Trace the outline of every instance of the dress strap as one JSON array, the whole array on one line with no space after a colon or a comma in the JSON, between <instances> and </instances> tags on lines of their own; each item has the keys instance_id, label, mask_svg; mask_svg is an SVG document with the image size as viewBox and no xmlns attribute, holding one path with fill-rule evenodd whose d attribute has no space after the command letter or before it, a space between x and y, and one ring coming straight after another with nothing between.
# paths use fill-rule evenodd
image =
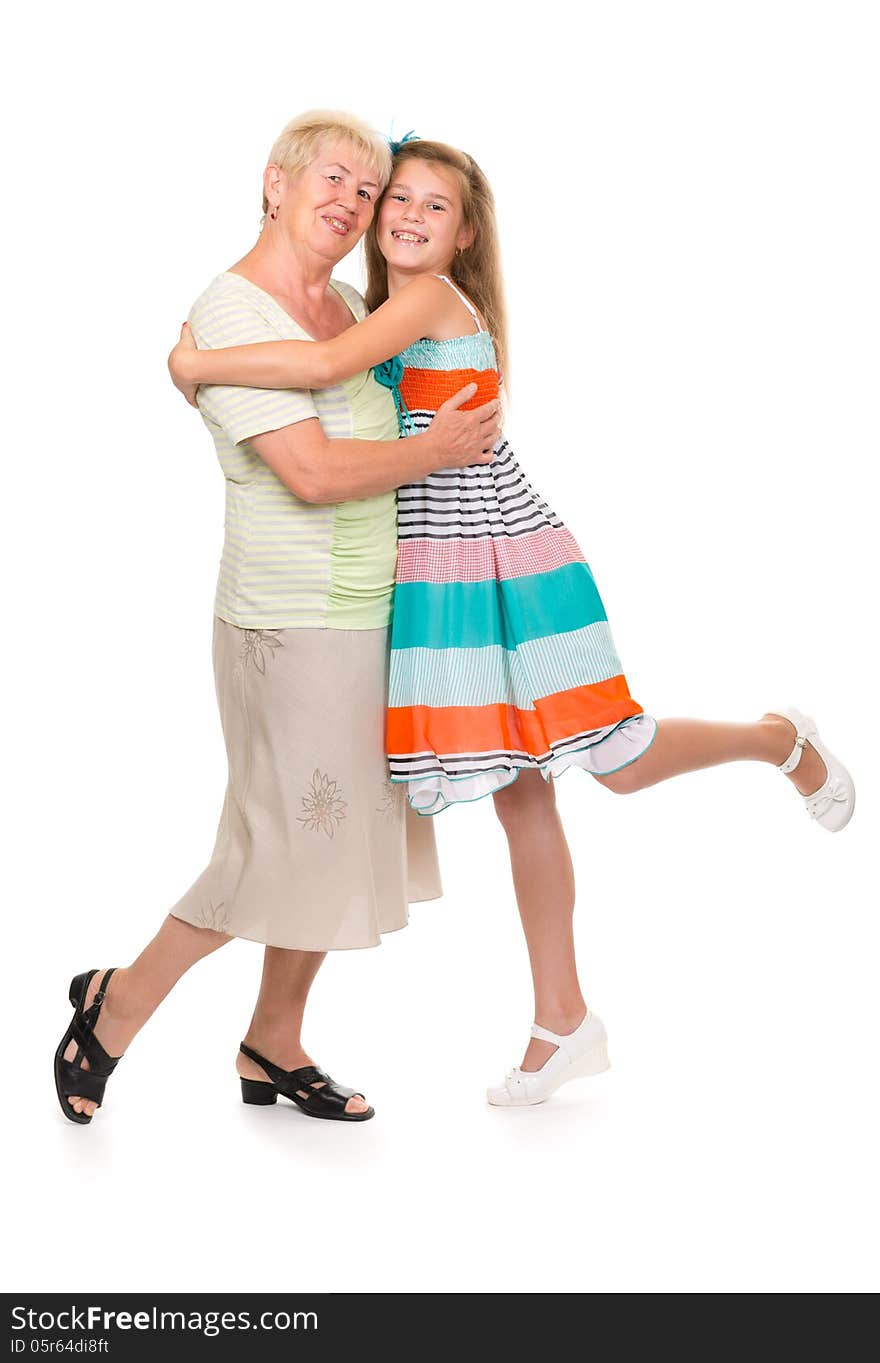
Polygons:
<instances>
[{"instance_id":1,"label":"dress strap","mask_svg":"<svg viewBox=\"0 0 880 1363\"><path fill-rule=\"evenodd\" d=\"M457 294L471 315L480 333L485 329L482 326L478 315L474 307L457 286L446 276L438 276L436 277L449 285Z\"/></svg>"}]
</instances>

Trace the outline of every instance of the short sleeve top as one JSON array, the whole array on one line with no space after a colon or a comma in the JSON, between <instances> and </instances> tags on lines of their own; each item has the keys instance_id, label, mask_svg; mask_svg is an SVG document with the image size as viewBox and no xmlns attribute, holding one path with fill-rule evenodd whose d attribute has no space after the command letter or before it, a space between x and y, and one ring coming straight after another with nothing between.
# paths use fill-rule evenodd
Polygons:
<instances>
[{"instance_id":1,"label":"short sleeve top","mask_svg":"<svg viewBox=\"0 0 880 1363\"><path fill-rule=\"evenodd\" d=\"M323 391L274 390L218 385L201 385L197 396L201 414L212 435L226 483L225 537L215 600L215 614L242 628L323 627L345 629L367 629L387 626L391 619L397 550L396 492L330 505L303 502L283 484L248 443L252 436L316 417L329 439L391 440L398 437L397 420L392 396L367 371ZM218 275L194 303L188 318L200 349L283 339L311 340L275 298L242 276L228 271ZM350 285L330 280L358 321L367 314L363 300Z\"/></svg>"}]
</instances>

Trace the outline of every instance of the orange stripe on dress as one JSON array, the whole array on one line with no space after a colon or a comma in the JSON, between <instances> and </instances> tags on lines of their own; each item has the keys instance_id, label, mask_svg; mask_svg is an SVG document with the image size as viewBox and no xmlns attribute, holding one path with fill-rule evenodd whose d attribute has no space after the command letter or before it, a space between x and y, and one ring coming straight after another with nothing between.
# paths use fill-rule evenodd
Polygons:
<instances>
[{"instance_id":1,"label":"orange stripe on dress","mask_svg":"<svg viewBox=\"0 0 880 1363\"><path fill-rule=\"evenodd\" d=\"M400 392L407 407L411 410L424 410L436 412L440 405L470 383L477 383L478 390L474 397L463 404L461 410L469 410L497 398L499 391L498 374L496 370L455 369L451 370L420 369L406 367L400 386Z\"/></svg>"},{"instance_id":2,"label":"orange stripe on dress","mask_svg":"<svg viewBox=\"0 0 880 1363\"><path fill-rule=\"evenodd\" d=\"M389 755L396 758L427 751L435 752L441 756L459 753L477 753L511 749L539 756L546 754L552 743L569 739L576 734L606 727L643 713L643 709L630 695L625 677L621 674L603 682L562 691L535 701L535 710L522 710L510 705L429 707L423 706L388 708L386 744Z\"/></svg>"}]
</instances>

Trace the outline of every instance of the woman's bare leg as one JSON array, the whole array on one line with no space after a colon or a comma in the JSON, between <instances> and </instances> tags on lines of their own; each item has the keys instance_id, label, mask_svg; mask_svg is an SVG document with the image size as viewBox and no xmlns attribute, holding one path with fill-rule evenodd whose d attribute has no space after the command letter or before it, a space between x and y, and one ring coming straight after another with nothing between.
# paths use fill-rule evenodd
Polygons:
<instances>
[{"instance_id":1,"label":"woman's bare leg","mask_svg":"<svg viewBox=\"0 0 880 1363\"><path fill-rule=\"evenodd\" d=\"M553 782L548 782L536 771L522 771L517 780L494 796L495 808L507 836L516 897L529 953L535 998L535 1022L559 1034L569 1034L583 1021L586 1009L577 974L573 932L574 876L570 853L556 806ZM530 1039L521 1068L533 1071L540 1068L556 1048L546 1041Z\"/></svg>"},{"instance_id":2,"label":"woman's bare leg","mask_svg":"<svg viewBox=\"0 0 880 1363\"><path fill-rule=\"evenodd\" d=\"M795 726L784 717L769 713L756 723L738 724L681 718L659 721L656 738L649 749L628 765L613 773L594 778L615 793L632 793L680 774L738 760L750 760L781 765L792 751L796 734ZM811 794L822 786L827 776L825 764L813 746L807 742L798 766L787 776L802 795Z\"/></svg>"},{"instance_id":3,"label":"woman's bare leg","mask_svg":"<svg viewBox=\"0 0 880 1363\"><path fill-rule=\"evenodd\" d=\"M292 1070L315 1063L301 1045L301 1030L304 1012L310 988L326 953L267 947L265 951L261 987L251 1022L244 1039L246 1044L282 1069ZM266 1073L253 1061L239 1051L236 1063L237 1071L243 1078L266 1081ZM369 1105L359 1096L348 1100L345 1110L349 1112L364 1112Z\"/></svg>"},{"instance_id":4,"label":"woman's bare leg","mask_svg":"<svg viewBox=\"0 0 880 1363\"><path fill-rule=\"evenodd\" d=\"M227 934L194 926L169 914L156 935L129 967L117 968L110 981L95 1030L95 1036L110 1056L122 1056L137 1033L185 972L198 961L233 939ZM76 1111L93 1115L97 1107L95 1102L78 1097L70 1097L69 1101ZM105 972L103 968L97 971L90 982L85 1002L88 1008ZM73 1060L77 1048L74 1040L65 1052L65 1058ZM88 1069L88 1062L83 1059L82 1068Z\"/></svg>"}]
</instances>

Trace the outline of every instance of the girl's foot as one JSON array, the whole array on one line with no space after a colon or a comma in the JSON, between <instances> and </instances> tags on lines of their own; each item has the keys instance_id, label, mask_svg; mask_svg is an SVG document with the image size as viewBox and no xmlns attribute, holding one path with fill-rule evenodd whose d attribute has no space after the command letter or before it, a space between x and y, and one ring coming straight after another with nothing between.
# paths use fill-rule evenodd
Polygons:
<instances>
[{"instance_id":1,"label":"girl's foot","mask_svg":"<svg viewBox=\"0 0 880 1363\"><path fill-rule=\"evenodd\" d=\"M781 749L777 746L772 757L783 774L787 775L801 795L808 814L827 831L836 832L846 826L853 814L855 802L855 787L851 775L837 757L823 742L814 720L793 707L788 707L781 715L770 712L760 723L774 725L774 736L778 744L782 730L788 750L779 761Z\"/></svg>"},{"instance_id":2,"label":"girl's foot","mask_svg":"<svg viewBox=\"0 0 880 1363\"><path fill-rule=\"evenodd\" d=\"M786 775L801 795L808 796L819 790L827 779L827 769L824 761L813 745L808 740L804 746L800 760L794 770ZM770 737L769 747L775 765L781 766L790 755L797 736L797 729L789 719L773 713L763 715L761 723L766 726Z\"/></svg>"},{"instance_id":3,"label":"girl's foot","mask_svg":"<svg viewBox=\"0 0 880 1363\"><path fill-rule=\"evenodd\" d=\"M132 1020L125 1007L125 968L117 968L110 978L94 1031L94 1036L109 1055L121 1057L124 1053L139 1028ZM99 1106L95 1101L79 1096L69 1096L68 1101L76 1112L92 1117ZM97 969L88 984L83 1011L87 1010L94 998L105 973L105 968ZM73 1039L64 1051L64 1059L74 1061L77 1051L77 1043ZM88 1061L83 1057L80 1068L89 1070Z\"/></svg>"},{"instance_id":4,"label":"girl's foot","mask_svg":"<svg viewBox=\"0 0 880 1363\"><path fill-rule=\"evenodd\" d=\"M509 1071L503 1083L487 1090L487 1099L493 1106L518 1106L538 1104L545 1101L563 1084L573 1079L596 1075L608 1069L607 1035L600 1018L589 1011L579 1025L569 1033L554 1033L536 1023L532 1029L532 1036L550 1046L550 1056L538 1070L526 1070L519 1066Z\"/></svg>"},{"instance_id":5,"label":"girl's foot","mask_svg":"<svg viewBox=\"0 0 880 1363\"><path fill-rule=\"evenodd\" d=\"M269 1059L280 1068L289 1071L316 1064L300 1045L290 1043L289 1030L283 1035L275 1036L258 1034L252 1027L245 1038L245 1044ZM267 1075L258 1064L239 1051L236 1061L237 1073L241 1078L265 1082ZM362 1096L356 1095L347 1100L344 1111L353 1114L367 1112L369 1105ZM324 1083L318 1082L313 1087L322 1088ZM304 1091L300 1096L308 1098Z\"/></svg>"},{"instance_id":6,"label":"girl's foot","mask_svg":"<svg viewBox=\"0 0 880 1363\"><path fill-rule=\"evenodd\" d=\"M585 1005L573 1012L563 1012L542 1014L540 1025L552 1032L565 1036L571 1034L584 1022L587 1012ZM558 1048L554 1044L533 1036L528 1045L520 1069L524 1072L534 1072L540 1069Z\"/></svg>"}]
</instances>

